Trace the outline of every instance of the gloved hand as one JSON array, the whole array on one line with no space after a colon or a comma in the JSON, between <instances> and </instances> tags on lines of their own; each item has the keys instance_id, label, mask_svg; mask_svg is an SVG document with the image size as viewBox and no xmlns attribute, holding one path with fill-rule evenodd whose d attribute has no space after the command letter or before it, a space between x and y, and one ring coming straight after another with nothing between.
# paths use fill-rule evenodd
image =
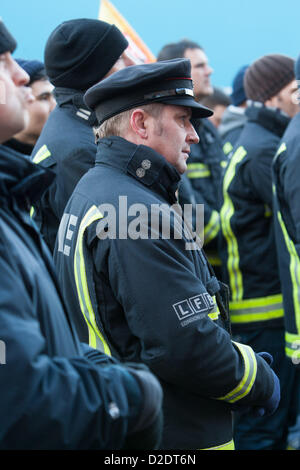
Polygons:
<instances>
[{"instance_id":1,"label":"gloved hand","mask_svg":"<svg viewBox=\"0 0 300 470\"><path fill-rule=\"evenodd\" d=\"M279 380L277 376L271 368L273 375L274 383L274 387L272 395L268 400L263 407L258 407L254 410L255 416L270 416L275 412L278 407L280 400L280 384ZM261 357L267 362L270 367L274 361L272 355L267 352L261 352L256 354Z\"/></svg>"},{"instance_id":2,"label":"gloved hand","mask_svg":"<svg viewBox=\"0 0 300 470\"><path fill-rule=\"evenodd\" d=\"M126 368L130 374L131 373L138 383L142 393L142 406L136 421L129 431L128 435L122 448L124 450L132 449L141 450L153 450L158 449L161 441L163 424L162 402L163 396L162 389L159 382L144 364L125 363Z\"/></svg>"},{"instance_id":3,"label":"gloved hand","mask_svg":"<svg viewBox=\"0 0 300 470\"><path fill-rule=\"evenodd\" d=\"M279 404L280 400L280 383L278 378L271 368L273 374L274 382L274 387L272 395L263 406L254 406L249 405L241 406L238 404L233 405L232 408L233 411L237 411L242 414L246 413L250 413L256 417L263 416L269 416L273 414L276 410ZM256 354L263 358L267 362L270 367L273 362L273 358L271 354L267 352L261 352Z\"/></svg>"}]
</instances>

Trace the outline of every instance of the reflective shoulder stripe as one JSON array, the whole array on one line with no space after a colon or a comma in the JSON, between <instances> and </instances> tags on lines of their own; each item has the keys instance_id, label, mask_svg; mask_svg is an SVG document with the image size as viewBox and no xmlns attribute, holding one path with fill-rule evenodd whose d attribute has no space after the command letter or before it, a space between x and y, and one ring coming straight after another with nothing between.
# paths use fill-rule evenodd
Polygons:
<instances>
[{"instance_id":1,"label":"reflective shoulder stripe","mask_svg":"<svg viewBox=\"0 0 300 470\"><path fill-rule=\"evenodd\" d=\"M242 344L232 341L232 343L236 345L240 352L243 358L244 362L244 374L242 379L238 385L231 391L224 396L217 399L232 403L234 403L239 400L243 398L250 393L256 378L257 370L257 363L256 359L255 354L251 347L244 344Z\"/></svg>"},{"instance_id":2,"label":"reflective shoulder stripe","mask_svg":"<svg viewBox=\"0 0 300 470\"><path fill-rule=\"evenodd\" d=\"M276 295L257 298L248 299L237 301L232 301L229 303L230 317L231 322L236 324L239 323L248 323L260 321L266 321L274 319L284 317L283 298L281 293Z\"/></svg>"},{"instance_id":3,"label":"reflective shoulder stripe","mask_svg":"<svg viewBox=\"0 0 300 470\"><path fill-rule=\"evenodd\" d=\"M300 260L295 246L293 242L289 236L280 211L278 211L277 214L278 219L283 235L285 242L290 258L289 268L290 272L292 286L293 300L294 312L296 329L298 334L300 335Z\"/></svg>"},{"instance_id":4,"label":"reflective shoulder stripe","mask_svg":"<svg viewBox=\"0 0 300 470\"><path fill-rule=\"evenodd\" d=\"M220 230L220 216L218 212L214 210L213 210L210 218L208 223L205 225L204 232L204 243L208 243L216 237Z\"/></svg>"},{"instance_id":5,"label":"reflective shoulder stripe","mask_svg":"<svg viewBox=\"0 0 300 470\"><path fill-rule=\"evenodd\" d=\"M46 145L43 145L38 151L33 158L33 162L37 164L49 157L51 154L51 153Z\"/></svg>"},{"instance_id":6,"label":"reflective shoulder stripe","mask_svg":"<svg viewBox=\"0 0 300 470\"><path fill-rule=\"evenodd\" d=\"M209 177L211 174L210 170L208 166L208 165L201 163L189 163L191 164L187 164L187 169L186 174L189 178L193 179L194 178L200 178Z\"/></svg>"},{"instance_id":7,"label":"reflective shoulder stripe","mask_svg":"<svg viewBox=\"0 0 300 470\"><path fill-rule=\"evenodd\" d=\"M237 240L231 228L231 219L235 211L233 203L228 194L228 189L236 173L236 167L244 158L247 154L246 150L241 146L235 152L230 161L224 176L223 187L223 194L224 202L220 212L221 225L222 231L227 243L227 251L228 255L227 262L227 267L229 275L229 281L232 295L232 299L237 300L242 299L243 295L243 287L242 274L239 268L239 253Z\"/></svg>"},{"instance_id":8,"label":"reflective shoulder stripe","mask_svg":"<svg viewBox=\"0 0 300 470\"><path fill-rule=\"evenodd\" d=\"M290 358L295 365L300 363L300 334L293 334L286 332L285 333L285 350L286 356Z\"/></svg>"},{"instance_id":9,"label":"reflective shoulder stripe","mask_svg":"<svg viewBox=\"0 0 300 470\"><path fill-rule=\"evenodd\" d=\"M275 155L275 159L276 158L282 153L287 150L286 143L283 142L279 147Z\"/></svg>"},{"instance_id":10,"label":"reflective shoulder stripe","mask_svg":"<svg viewBox=\"0 0 300 470\"><path fill-rule=\"evenodd\" d=\"M85 215L81 222L78 233L74 256L74 271L76 287L81 310L88 327L89 337L89 345L100 350L109 355L111 355L110 350L102 334L97 325L95 315L92 304L87 279L86 269L83 248L83 241L84 233L88 226L95 221L104 217L96 206L92 206Z\"/></svg>"},{"instance_id":11,"label":"reflective shoulder stripe","mask_svg":"<svg viewBox=\"0 0 300 470\"><path fill-rule=\"evenodd\" d=\"M207 448L201 449L197 449L200 450L235 450L235 448L234 441L232 440L224 444L222 444L218 446Z\"/></svg>"},{"instance_id":12,"label":"reflective shoulder stripe","mask_svg":"<svg viewBox=\"0 0 300 470\"><path fill-rule=\"evenodd\" d=\"M232 151L233 147L231 143L230 142L226 142L223 146L223 151L225 155L227 155Z\"/></svg>"},{"instance_id":13,"label":"reflective shoulder stripe","mask_svg":"<svg viewBox=\"0 0 300 470\"><path fill-rule=\"evenodd\" d=\"M220 313L216 300L215 296L213 296L214 305L213 310L207 315L213 320L217 320L220 314Z\"/></svg>"},{"instance_id":14,"label":"reflective shoulder stripe","mask_svg":"<svg viewBox=\"0 0 300 470\"><path fill-rule=\"evenodd\" d=\"M30 217L32 218L34 214L35 210L33 206L31 206L30 213Z\"/></svg>"}]
</instances>

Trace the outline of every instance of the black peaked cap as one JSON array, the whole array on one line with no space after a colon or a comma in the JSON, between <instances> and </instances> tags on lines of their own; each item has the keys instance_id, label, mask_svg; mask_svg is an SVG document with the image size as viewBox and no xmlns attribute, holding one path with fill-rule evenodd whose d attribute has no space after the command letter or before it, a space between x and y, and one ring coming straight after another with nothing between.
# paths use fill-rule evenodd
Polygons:
<instances>
[{"instance_id":1,"label":"black peaked cap","mask_svg":"<svg viewBox=\"0 0 300 470\"><path fill-rule=\"evenodd\" d=\"M92 87L85 93L84 98L85 102L89 108L95 111L98 120L100 124L111 117L129 109L143 105L158 102L166 104L190 107L192 111L192 118L202 118L211 116L213 111L196 102L193 93L193 83L191 77L191 65L189 59L174 59L170 60L127 67L111 75Z\"/></svg>"}]
</instances>

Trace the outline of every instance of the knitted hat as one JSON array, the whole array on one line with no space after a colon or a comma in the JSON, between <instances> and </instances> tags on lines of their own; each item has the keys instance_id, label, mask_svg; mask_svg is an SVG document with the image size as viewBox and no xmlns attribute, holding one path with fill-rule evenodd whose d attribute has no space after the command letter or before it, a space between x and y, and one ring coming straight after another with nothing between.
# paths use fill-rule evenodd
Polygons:
<instances>
[{"instance_id":1,"label":"knitted hat","mask_svg":"<svg viewBox=\"0 0 300 470\"><path fill-rule=\"evenodd\" d=\"M232 92L231 97L232 103L234 106L238 106L247 100L247 98L245 94L244 86L243 82L245 73L249 65L245 65L239 69L233 80L232 87Z\"/></svg>"},{"instance_id":2,"label":"knitted hat","mask_svg":"<svg viewBox=\"0 0 300 470\"><path fill-rule=\"evenodd\" d=\"M46 75L45 68L43 63L37 60L36 60L15 59L18 64L26 71L30 78L30 82L27 84L29 85L33 82L40 79L42 76L46 78Z\"/></svg>"},{"instance_id":3,"label":"knitted hat","mask_svg":"<svg viewBox=\"0 0 300 470\"><path fill-rule=\"evenodd\" d=\"M12 53L15 49L17 45L16 41L6 28L2 20L0 18L0 54L2 54L6 52L10 52Z\"/></svg>"},{"instance_id":4,"label":"knitted hat","mask_svg":"<svg viewBox=\"0 0 300 470\"><path fill-rule=\"evenodd\" d=\"M99 20L89 19L76 19L61 23L51 34L47 41L45 49L44 58L46 72L50 80L54 86L72 88L80 90L85 90L101 80L109 71L127 47L128 43L124 36L116 26Z\"/></svg>"},{"instance_id":5,"label":"knitted hat","mask_svg":"<svg viewBox=\"0 0 300 470\"><path fill-rule=\"evenodd\" d=\"M295 78L294 70L295 60L285 55L277 54L269 54L271 55L266 55L255 61L246 71L244 79L244 86L247 98L254 101L258 101L263 103L277 94Z\"/></svg>"}]
</instances>

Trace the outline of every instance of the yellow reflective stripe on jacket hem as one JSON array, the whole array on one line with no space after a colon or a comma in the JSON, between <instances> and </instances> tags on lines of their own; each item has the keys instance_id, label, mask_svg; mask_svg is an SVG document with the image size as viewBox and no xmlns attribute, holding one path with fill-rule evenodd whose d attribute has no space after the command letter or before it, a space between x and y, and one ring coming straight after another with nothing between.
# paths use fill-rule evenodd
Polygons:
<instances>
[{"instance_id":1,"label":"yellow reflective stripe on jacket hem","mask_svg":"<svg viewBox=\"0 0 300 470\"><path fill-rule=\"evenodd\" d=\"M294 360L296 365L300 363L300 334L294 334L286 332L285 333L285 350L286 356L288 356L293 362Z\"/></svg>"},{"instance_id":2,"label":"yellow reflective stripe on jacket hem","mask_svg":"<svg viewBox=\"0 0 300 470\"><path fill-rule=\"evenodd\" d=\"M86 228L93 222L104 217L103 216L96 206L92 206L83 218L79 228L74 255L74 269L75 281L81 310L88 327L89 337L89 345L104 352L109 355L111 355L110 350L96 323L95 315L90 297L89 289L87 279L83 249L83 238Z\"/></svg>"},{"instance_id":3,"label":"yellow reflective stripe on jacket hem","mask_svg":"<svg viewBox=\"0 0 300 470\"><path fill-rule=\"evenodd\" d=\"M205 226L204 231L204 243L208 243L216 237L219 232L220 228L220 216L218 212L214 210L213 210L209 221L207 225Z\"/></svg>"},{"instance_id":4,"label":"yellow reflective stripe on jacket hem","mask_svg":"<svg viewBox=\"0 0 300 470\"><path fill-rule=\"evenodd\" d=\"M38 151L33 158L33 162L37 164L49 157L51 154L51 153L47 147L46 145L43 145Z\"/></svg>"},{"instance_id":5,"label":"yellow reflective stripe on jacket hem","mask_svg":"<svg viewBox=\"0 0 300 470\"><path fill-rule=\"evenodd\" d=\"M282 294L276 294L278 295L269 296L258 298L247 299L238 301L231 301L229 304L230 315L230 319L232 323L247 323L259 321L266 321L274 319L284 317L283 300Z\"/></svg>"},{"instance_id":6,"label":"yellow reflective stripe on jacket hem","mask_svg":"<svg viewBox=\"0 0 300 470\"><path fill-rule=\"evenodd\" d=\"M277 215L281 228L287 249L290 256L290 262L289 267L291 279L292 287L293 298L293 302L295 321L297 332L300 336L300 260L294 244L290 238L284 223L280 212L278 210Z\"/></svg>"},{"instance_id":7,"label":"yellow reflective stripe on jacket hem","mask_svg":"<svg viewBox=\"0 0 300 470\"><path fill-rule=\"evenodd\" d=\"M209 177L211 174L208 165L201 163L189 163L191 164L187 164L186 176L187 174L188 178L196 178Z\"/></svg>"},{"instance_id":8,"label":"yellow reflective stripe on jacket hem","mask_svg":"<svg viewBox=\"0 0 300 470\"><path fill-rule=\"evenodd\" d=\"M235 450L235 448L234 441L232 440L224 444L222 444L218 446L208 448L200 449L198 450Z\"/></svg>"},{"instance_id":9,"label":"yellow reflective stripe on jacket hem","mask_svg":"<svg viewBox=\"0 0 300 470\"><path fill-rule=\"evenodd\" d=\"M236 167L243 159L247 154L246 150L241 146L236 151L232 157L224 176L223 189L223 194L224 202L220 212L221 226L224 237L227 243L227 267L229 275L229 280L232 297L233 300L240 300L243 296L243 287L242 274L239 268L239 252L237 240L231 228L231 219L233 216L235 211L233 203L228 193L228 189L236 173Z\"/></svg>"},{"instance_id":10,"label":"yellow reflective stripe on jacket hem","mask_svg":"<svg viewBox=\"0 0 300 470\"><path fill-rule=\"evenodd\" d=\"M257 363L256 359L255 354L251 347L234 341L231 342L236 345L240 352L243 358L245 367L243 377L239 384L231 391L222 397L218 398L220 400L226 401L230 403L234 403L248 395L252 388L256 378L257 370Z\"/></svg>"}]
</instances>

